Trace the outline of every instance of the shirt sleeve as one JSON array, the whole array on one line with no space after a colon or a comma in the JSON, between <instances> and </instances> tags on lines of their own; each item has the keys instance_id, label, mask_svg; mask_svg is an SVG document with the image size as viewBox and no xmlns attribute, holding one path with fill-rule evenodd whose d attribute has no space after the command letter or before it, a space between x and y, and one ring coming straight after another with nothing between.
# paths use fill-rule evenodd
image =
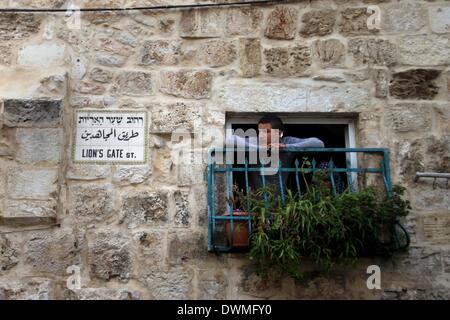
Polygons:
<instances>
[{"instance_id":1,"label":"shirt sleeve","mask_svg":"<svg viewBox=\"0 0 450 320\"><path fill-rule=\"evenodd\" d=\"M292 137L288 136L283 139L283 143L288 147L310 148L324 148L324 143L319 139L315 137L308 138L302 139L303 138Z\"/></svg>"},{"instance_id":2,"label":"shirt sleeve","mask_svg":"<svg viewBox=\"0 0 450 320\"><path fill-rule=\"evenodd\" d=\"M230 147L245 148L245 147L250 148L258 148L257 144L254 144L249 141L249 139L235 135L230 135L232 136L228 136L226 140L226 147Z\"/></svg>"}]
</instances>

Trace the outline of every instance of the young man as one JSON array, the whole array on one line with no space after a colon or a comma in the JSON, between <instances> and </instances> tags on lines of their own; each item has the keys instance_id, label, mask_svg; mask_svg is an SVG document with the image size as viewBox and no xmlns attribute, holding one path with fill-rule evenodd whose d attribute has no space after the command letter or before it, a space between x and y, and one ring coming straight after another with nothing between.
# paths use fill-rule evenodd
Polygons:
<instances>
[{"instance_id":1,"label":"young man","mask_svg":"<svg viewBox=\"0 0 450 320\"><path fill-rule=\"evenodd\" d=\"M258 141L264 143L264 145L256 145L249 142L246 138L234 135L227 139L227 146L231 146L253 148L264 148L271 152L278 152L282 167L286 168L291 167L296 154L293 152L283 151L283 148L289 147L306 148L324 148L324 143L316 137L306 138L300 138L288 136L284 136L284 126L282 120L278 117L274 115L265 115L259 120L258 127ZM249 186L253 191L263 187L263 177L259 172L253 171L249 173ZM266 175L264 177L266 187L272 188L280 193L280 186L279 175L278 174ZM282 177L283 189L286 190L289 172L282 172ZM271 141L272 133L276 133L279 138L278 141ZM248 167L262 167L261 163L258 160L258 164L252 164ZM263 166L270 167L270 164ZM278 163L274 166L278 167Z\"/></svg>"}]
</instances>

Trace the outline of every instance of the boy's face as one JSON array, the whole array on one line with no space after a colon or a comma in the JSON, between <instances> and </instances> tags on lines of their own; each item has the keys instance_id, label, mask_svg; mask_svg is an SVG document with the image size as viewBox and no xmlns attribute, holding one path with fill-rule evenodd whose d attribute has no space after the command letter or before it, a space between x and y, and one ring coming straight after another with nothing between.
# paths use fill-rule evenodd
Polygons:
<instances>
[{"instance_id":1,"label":"boy's face","mask_svg":"<svg viewBox=\"0 0 450 320\"><path fill-rule=\"evenodd\" d=\"M272 143L271 139L272 133L272 125L269 123L261 123L258 125L258 129L259 137L261 142L267 142L267 146L270 146ZM282 134L280 133L282 132L277 132L278 135Z\"/></svg>"}]
</instances>

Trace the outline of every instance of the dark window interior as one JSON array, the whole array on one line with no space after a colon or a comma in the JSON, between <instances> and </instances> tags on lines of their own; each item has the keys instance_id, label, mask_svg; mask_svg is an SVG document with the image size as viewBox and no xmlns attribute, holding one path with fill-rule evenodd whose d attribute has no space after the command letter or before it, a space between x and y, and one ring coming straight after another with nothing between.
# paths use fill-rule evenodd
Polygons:
<instances>
[{"instance_id":1,"label":"dark window interior","mask_svg":"<svg viewBox=\"0 0 450 320\"><path fill-rule=\"evenodd\" d=\"M284 136L292 136L302 138L316 137L323 141L326 148L345 148L345 132L347 125L343 124L285 124ZM346 158L345 153L311 153L307 155L299 155L300 164L303 160L303 157L307 156L309 160L315 159L318 165L322 162L328 162L332 158L336 167L345 168L346 166ZM240 189L245 189L245 178L244 173L235 172L234 177L234 183L238 185ZM257 129L257 124L232 124L232 130L241 129L245 130L252 129ZM290 176L288 180L288 189L296 190L295 178ZM346 179L343 174L341 178L344 183L346 183ZM241 165L235 164L235 166L243 166ZM294 166L294 162L290 165Z\"/></svg>"}]
</instances>

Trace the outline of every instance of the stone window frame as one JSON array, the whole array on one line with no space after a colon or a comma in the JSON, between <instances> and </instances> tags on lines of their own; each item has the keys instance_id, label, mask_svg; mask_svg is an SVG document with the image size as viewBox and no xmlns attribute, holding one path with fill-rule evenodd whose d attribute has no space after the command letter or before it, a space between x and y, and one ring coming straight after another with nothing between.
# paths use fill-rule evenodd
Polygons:
<instances>
[{"instance_id":1,"label":"stone window frame","mask_svg":"<svg viewBox=\"0 0 450 320\"><path fill-rule=\"evenodd\" d=\"M326 124L335 125L340 124L346 125L345 136L345 148L356 148L357 146L356 132L358 117L356 114L317 113L297 112L299 113L272 113L280 118L284 124L322 124L320 125ZM238 112L227 112L225 118L225 130L231 130L233 125L238 124L257 124L259 120L265 112L251 112L253 113L245 112L242 113ZM352 153L347 154L347 158L352 168L358 167L358 163L357 154ZM357 173L351 173L352 181L357 182Z\"/></svg>"}]
</instances>

